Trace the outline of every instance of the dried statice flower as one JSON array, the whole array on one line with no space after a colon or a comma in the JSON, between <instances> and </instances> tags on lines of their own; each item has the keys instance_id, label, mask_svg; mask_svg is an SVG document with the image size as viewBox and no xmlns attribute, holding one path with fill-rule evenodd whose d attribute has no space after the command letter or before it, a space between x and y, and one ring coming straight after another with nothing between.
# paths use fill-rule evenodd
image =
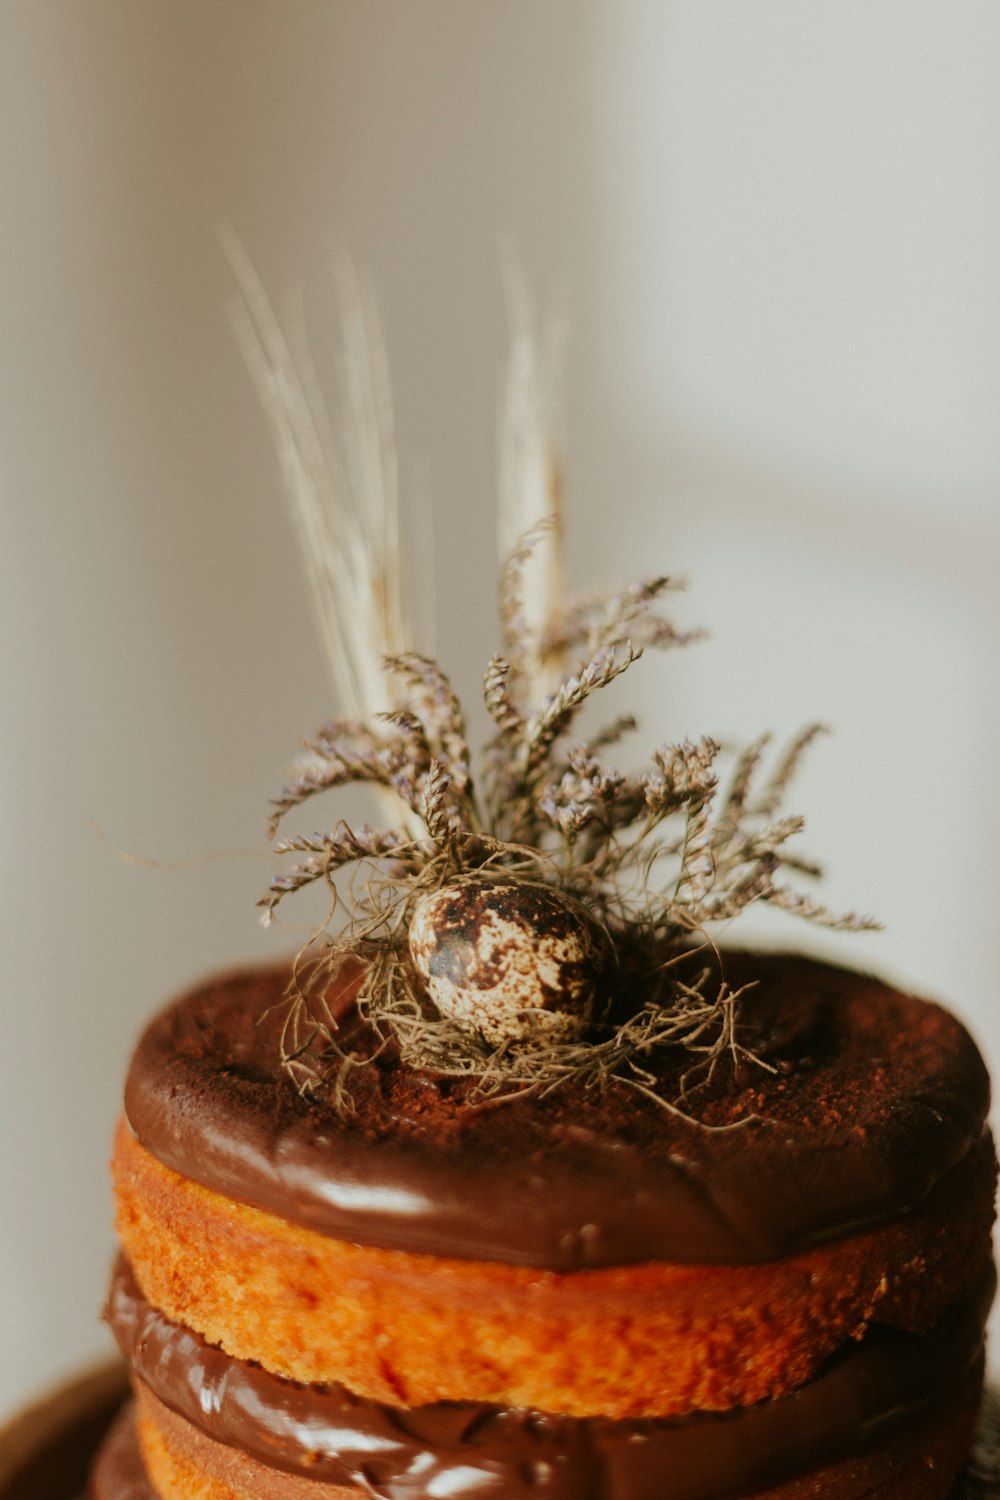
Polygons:
<instances>
[{"instance_id":1,"label":"dried statice flower","mask_svg":"<svg viewBox=\"0 0 1000 1500\"><path fill-rule=\"evenodd\" d=\"M294 989L286 1060L298 1082L310 1085L357 1062L342 1051L335 1027L313 1002L349 955L366 967L359 1003L374 1032L409 1062L450 1076L474 1077L483 1094L546 1091L571 1079L616 1079L655 1094L648 1062L659 1048L682 1047L691 1055L686 1088L711 1077L722 1058L741 1059L735 1024L741 996L705 974L685 984L664 972L663 955L688 949L754 904L769 904L816 923L855 930L875 925L862 915L833 913L782 875L811 876L816 867L786 852L804 822L779 810L788 784L818 725L797 736L766 778L761 774L769 739L763 735L737 756L724 785L719 776L720 746L710 738L657 747L646 770L630 776L599 754L633 728L629 718L587 739L568 739L586 703L642 655L626 631L662 646L678 644L683 633L646 627L663 590L639 584L587 605L588 616L601 619L596 653L573 668L538 702L529 701L505 657L494 657L485 673L484 696L496 730L479 777L474 776L462 709L447 676L435 662L411 653L386 660L397 706L372 725L328 724L307 744L307 762L271 805L273 826L313 796L355 780L392 788L416 823L382 830L338 824L332 833L286 838L277 852L301 856L290 871L275 876L263 902L268 918L290 893L322 880L335 891L338 874L351 865L360 872L350 888L349 921L312 962L310 987ZM641 1011L584 1034L540 1032L526 1015L522 1032L490 1043L491 1029L435 1013L415 975L407 939L419 904L466 881L479 888L487 907L492 888L524 882L525 895L541 886L583 906L648 975L659 977Z\"/></svg>"},{"instance_id":2,"label":"dried statice flower","mask_svg":"<svg viewBox=\"0 0 1000 1500\"><path fill-rule=\"evenodd\" d=\"M511 357L504 408L500 494L507 557L500 579L501 651L488 663L482 692L494 732L478 770L472 761L462 704L442 667L412 649L403 590L392 420L377 320L357 281L341 269L347 380L345 438L339 450L314 379L301 380L284 337L239 246L228 246L244 295L237 324L276 438L313 598L346 719L321 727L271 806L270 833L317 795L351 784L369 784L387 812L388 827L348 826L285 837L275 847L292 865L274 877L261 903L267 921L286 898L307 886L325 885L345 925L319 932L295 965L283 1042L285 1068L303 1090L327 1083L340 1107L349 1108L349 1075L363 1061L344 1045L326 998L345 963L364 972L355 1002L377 1046L395 1048L405 1062L475 1082L477 1093L502 1097L611 1080L650 1093L666 1108L684 1109L684 1099L660 1098L653 1063L664 1048L684 1049L684 1097L728 1061L746 1060L737 1025L741 999L713 969L681 981L669 957L713 945L713 932L755 904L771 905L815 923L852 930L876 925L862 915L832 913L798 884L819 871L789 849L803 822L781 811L787 787L820 726L808 726L762 775L769 739L754 740L720 781L721 750L711 738L656 747L645 770L632 774L605 759L637 726L629 714L582 738L579 720L593 698L629 670L647 649L685 646L700 634L678 628L664 608L679 583L659 573L606 592L567 597L564 592L562 470L552 431L557 340L540 348L522 281L510 273ZM498 944L527 910L554 909L546 950L556 968L570 962L560 923L584 945L583 928L594 922L638 978L643 1004L625 1014L591 997L586 1025L507 1006L502 1024L477 1024L474 1005L437 1010L414 962L411 938L417 912L448 911L464 892ZM547 995L552 985L540 969L528 991Z\"/></svg>"}]
</instances>

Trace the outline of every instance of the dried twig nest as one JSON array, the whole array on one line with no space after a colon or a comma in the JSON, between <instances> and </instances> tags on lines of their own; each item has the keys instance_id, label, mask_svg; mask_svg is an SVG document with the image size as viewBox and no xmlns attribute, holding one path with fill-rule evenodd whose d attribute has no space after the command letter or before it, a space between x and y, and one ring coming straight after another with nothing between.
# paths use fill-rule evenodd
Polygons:
<instances>
[{"instance_id":1,"label":"dried twig nest","mask_svg":"<svg viewBox=\"0 0 1000 1500\"><path fill-rule=\"evenodd\" d=\"M410 954L428 996L440 1014L495 1045L539 1039L568 1039L582 1034L587 1025L604 1014L609 1003L617 961L610 935L578 901L559 889L540 883L500 877L472 877L455 881L418 899L409 933Z\"/></svg>"}]
</instances>

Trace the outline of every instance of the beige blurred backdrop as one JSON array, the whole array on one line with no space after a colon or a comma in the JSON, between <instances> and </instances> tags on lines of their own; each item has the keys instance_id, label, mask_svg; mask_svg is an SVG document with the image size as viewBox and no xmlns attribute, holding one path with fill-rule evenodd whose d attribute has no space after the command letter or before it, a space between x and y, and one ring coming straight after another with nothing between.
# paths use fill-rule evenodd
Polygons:
<instances>
[{"instance_id":1,"label":"beige blurred backdrop","mask_svg":"<svg viewBox=\"0 0 1000 1500\"><path fill-rule=\"evenodd\" d=\"M340 236L379 287L396 395L406 503L426 495L433 513L438 651L469 696L494 645L494 430L505 331L498 244L511 231L536 286L564 288L574 327L567 393L572 569L579 584L667 567L692 579L680 618L710 625L713 639L685 656L643 661L629 678L644 706L645 742L710 732L744 738L823 717L837 733L816 749L794 798L829 869L828 899L881 915L885 936L838 940L834 951L952 999L1000 1066L998 703L1000 515L1000 8L986 0L410 0L4 0L0 20L0 818L3 831L0 1060L0 1411L108 1345L97 1317L112 1250L105 1158L130 1045L143 1016L203 970L289 947L290 933L262 934L252 905L269 872L262 813L297 743L334 708L308 618L267 436L226 320L232 283L213 231L223 217L236 228L276 300L302 292L319 328L329 311L328 245Z\"/></svg>"}]
</instances>

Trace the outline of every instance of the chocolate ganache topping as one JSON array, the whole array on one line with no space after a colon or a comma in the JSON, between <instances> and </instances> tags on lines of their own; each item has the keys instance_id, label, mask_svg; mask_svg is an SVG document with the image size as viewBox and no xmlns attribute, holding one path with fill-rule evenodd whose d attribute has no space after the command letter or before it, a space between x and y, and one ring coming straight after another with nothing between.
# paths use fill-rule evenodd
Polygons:
<instances>
[{"instance_id":1,"label":"chocolate ganache topping","mask_svg":"<svg viewBox=\"0 0 1000 1500\"><path fill-rule=\"evenodd\" d=\"M745 1063L736 1077L727 1069L688 1102L697 1124L617 1079L602 1089L562 1088L547 1096L476 1102L474 1084L413 1070L386 1053L350 1073L354 1112L342 1117L321 1091L300 1095L277 1061L287 966L242 971L203 985L159 1014L141 1038L126 1081L126 1116L140 1143L166 1165L201 1184L329 1235L369 1246L570 1271L655 1260L694 1264L745 1264L775 1259L913 1211L956 1165L989 1149L983 1135L990 1094L985 1067L962 1025L940 1008L864 976L796 956L729 953L723 957L730 985L755 984L745 1003L747 1037L767 1066ZM664 1100L676 1099L690 1056L663 1049L656 1088ZM360 1024L345 1001L341 1023L348 1034Z\"/></svg>"},{"instance_id":2,"label":"chocolate ganache topping","mask_svg":"<svg viewBox=\"0 0 1000 1500\"><path fill-rule=\"evenodd\" d=\"M983 1328L995 1286L993 1266L986 1265L972 1293L953 1308L930 1333L920 1336L877 1328L832 1358L816 1378L789 1396L727 1413L704 1413L680 1419L621 1421L599 1418L578 1419L477 1403L444 1403L408 1409L386 1407L334 1386L301 1386L231 1357L167 1318L144 1299L126 1262L120 1260L112 1283L107 1316L136 1377L164 1404L213 1438L278 1468L337 1486L350 1486L385 1500L410 1500L419 1495L473 1495L513 1500L659 1500L668 1473L672 1500L710 1500L771 1484L866 1449L954 1394L981 1363Z\"/></svg>"}]
</instances>

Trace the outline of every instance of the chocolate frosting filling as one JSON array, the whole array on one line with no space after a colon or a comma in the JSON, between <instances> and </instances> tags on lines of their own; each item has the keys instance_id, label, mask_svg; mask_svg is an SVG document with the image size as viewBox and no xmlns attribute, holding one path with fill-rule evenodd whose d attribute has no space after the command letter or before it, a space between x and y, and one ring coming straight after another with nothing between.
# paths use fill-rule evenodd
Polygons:
<instances>
[{"instance_id":1,"label":"chocolate frosting filling","mask_svg":"<svg viewBox=\"0 0 1000 1500\"><path fill-rule=\"evenodd\" d=\"M796 956L725 954L728 983L754 986L744 1004L744 1039L769 1066L721 1067L712 1083L686 1100L695 1124L620 1081L603 1088L562 1087L546 1097L477 1102L473 1083L407 1069L388 1053L350 1073L354 1112L342 1117L325 1090L302 1097L280 1067L281 1002L289 976L288 965L238 972L201 987L160 1014L140 1040L126 1084L126 1115L140 1143L167 1166L211 1188L331 1236L371 1246L569 1271L654 1261L743 1265L778 1258L911 1212L982 1139L990 1091L985 1067L965 1029L944 1010L863 976ZM672 1047L650 1063L662 1099L676 1100L691 1055ZM344 1041L365 1048L366 1036L347 1002L341 1006Z\"/></svg>"},{"instance_id":2,"label":"chocolate frosting filling","mask_svg":"<svg viewBox=\"0 0 1000 1500\"><path fill-rule=\"evenodd\" d=\"M981 1358L983 1329L997 1280L991 1264L985 1267L974 1292L952 1308L932 1331L921 1336L877 1328L836 1355L811 1382L790 1395L746 1409L661 1420L579 1419L474 1403L443 1403L409 1409L391 1408L353 1395L340 1387L298 1385L231 1357L165 1317L144 1299L125 1260L116 1268L108 1308L109 1322L135 1374L163 1403L215 1440L242 1450L272 1466L337 1485L356 1486L383 1500L476 1496L516 1500L661 1500L668 1475L671 1500L715 1500L772 1485L863 1450L954 1393Z\"/></svg>"}]
</instances>

